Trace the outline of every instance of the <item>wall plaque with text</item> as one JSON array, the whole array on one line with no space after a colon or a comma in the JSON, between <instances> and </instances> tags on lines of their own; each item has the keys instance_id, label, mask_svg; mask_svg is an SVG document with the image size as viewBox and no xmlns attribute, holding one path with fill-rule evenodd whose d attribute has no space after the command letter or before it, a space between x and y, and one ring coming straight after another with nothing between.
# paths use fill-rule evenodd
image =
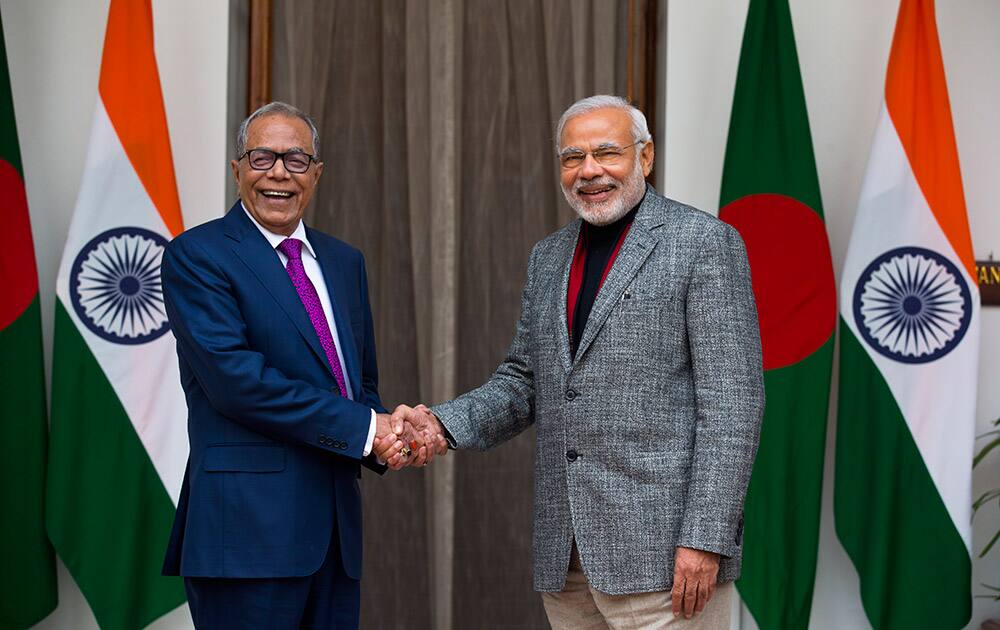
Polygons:
<instances>
[{"instance_id":1,"label":"wall plaque with text","mask_svg":"<svg viewBox=\"0 0 1000 630\"><path fill-rule=\"evenodd\" d=\"M987 261L976 261L976 270L982 306L1000 306L1000 261L989 260Z\"/></svg>"}]
</instances>

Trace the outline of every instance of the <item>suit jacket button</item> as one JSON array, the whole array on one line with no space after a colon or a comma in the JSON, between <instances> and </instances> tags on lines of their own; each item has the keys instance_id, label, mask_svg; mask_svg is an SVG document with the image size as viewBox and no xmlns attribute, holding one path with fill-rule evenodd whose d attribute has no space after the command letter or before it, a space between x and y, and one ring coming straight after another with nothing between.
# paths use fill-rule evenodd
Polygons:
<instances>
[{"instance_id":1,"label":"suit jacket button","mask_svg":"<svg viewBox=\"0 0 1000 630\"><path fill-rule=\"evenodd\" d=\"M565 399L568 401L573 401L578 395L578 391L577 393L574 389L570 389L566 391L565 395Z\"/></svg>"},{"instance_id":2,"label":"suit jacket button","mask_svg":"<svg viewBox=\"0 0 1000 630\"><path fill-rule=\"evenodd\" d=\"M569 449L566 453L566 457L569 462L575 462L579 456L578 452L574 449Z\"/></svg>"}]
</instances>

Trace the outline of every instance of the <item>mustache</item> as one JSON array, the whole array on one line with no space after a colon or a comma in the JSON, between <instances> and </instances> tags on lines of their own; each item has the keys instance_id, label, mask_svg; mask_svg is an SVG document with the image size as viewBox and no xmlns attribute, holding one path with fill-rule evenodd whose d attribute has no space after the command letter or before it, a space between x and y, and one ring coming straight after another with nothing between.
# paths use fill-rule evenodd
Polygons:
<instances>
[{"instance_id":1,"label":"mustache","mask_svg":"<svg viewBox=\"0 0 1000 630\"><path fill-rule=\"evenodd\" d=\"M621 182L618 180L608 175L602 175L602 176L590 179L578 179L575 183L574 181L573 189L578 192L585 186L621 186Z\"/></svg>"}]
</instances>

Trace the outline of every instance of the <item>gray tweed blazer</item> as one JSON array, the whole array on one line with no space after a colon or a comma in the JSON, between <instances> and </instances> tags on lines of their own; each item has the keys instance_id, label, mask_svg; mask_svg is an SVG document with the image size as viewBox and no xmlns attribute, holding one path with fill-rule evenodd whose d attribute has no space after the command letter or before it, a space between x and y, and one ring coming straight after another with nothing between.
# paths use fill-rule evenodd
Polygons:
<instances>
[{"instance_id":1,"label":"gray tweed blazer","mask_svg":"<svg viewBox=\"0 0 1000 630\"><path fill-rule=\"evenodd\" d=\"M489 449L536 424L534 516L534 588L540 592L562 590L574 536L590 585L608 594L662 591L671 588L675 547L684 546L721 553L719 582L739 577L742 539L742 507L758 443L764 396L758 323L745 248L737 231L712 216L663 197L649 188L614 264L596 298L574 360L570 358L566 307L569 270L582 221L578 219L536 244L531 254L519 321L507 356L486 384L434 409L458 448Z\"/></svg>"}]
</instances>

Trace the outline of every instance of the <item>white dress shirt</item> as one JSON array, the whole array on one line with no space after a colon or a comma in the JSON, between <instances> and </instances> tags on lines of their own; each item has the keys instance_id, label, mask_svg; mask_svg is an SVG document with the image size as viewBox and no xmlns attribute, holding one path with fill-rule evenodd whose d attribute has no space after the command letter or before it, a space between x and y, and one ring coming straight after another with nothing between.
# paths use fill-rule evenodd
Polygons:
<instances>
[{"instance_id":1,"label":"white dress shirt","mask_svg":"<svg viewBox=\"0 0 1000 630\"><path fill-rule=\"evenodd\" d=\"M318 296L333 339L338 359L342 367L348 399L355 400L348 377L338 333L333 316L332 307L323 274L311 244L307 237L304 224L301 220L292 235L287 237L283 235L274 233L261 226L241 202L241 206L248 217L266 239L277 255L283 267L287 265L288 257L276 248L287 238L295 238L303 243L302 256L303 267L307 276L315 288ZM369 430L363 456L367 456L371 452L375 435L376 425L376 412L372 410Z\"/></svg>"}]
</instances>

